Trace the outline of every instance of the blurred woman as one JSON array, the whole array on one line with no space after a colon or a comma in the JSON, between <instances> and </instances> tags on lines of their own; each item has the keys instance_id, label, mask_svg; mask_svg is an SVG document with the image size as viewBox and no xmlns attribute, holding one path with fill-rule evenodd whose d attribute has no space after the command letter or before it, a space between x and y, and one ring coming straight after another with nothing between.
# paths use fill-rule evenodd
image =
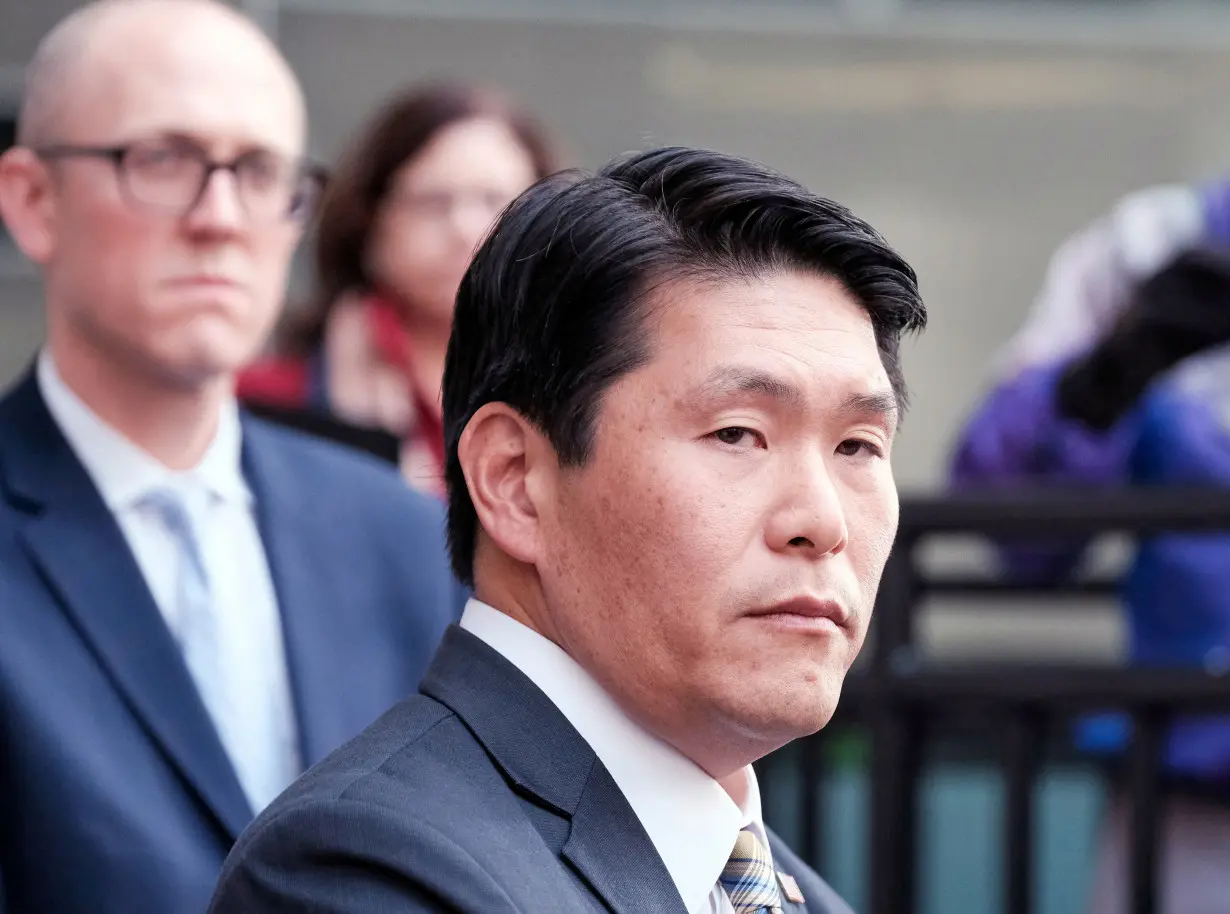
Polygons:
<instances>
[{"instance_id":1,"label":"blurred woman","mask_svg":"<svg viewBox=\"0 0 1230 914\"><path fill-rule=\"evenodd\" d=\"M401 439L401 468L412 486L441 495L444 489L440 389L456 291L474 250L501 210L532 183L555 170L554 155L538 123L497 94L463 85L434 85L396 98L375 116L341 160L322 202L315 251L317 285L309 310L291 315L271 358L251 366L239 379L238 394L245 403L325 413L352 425L383 430Z\"/></svg>"}]
</instances>

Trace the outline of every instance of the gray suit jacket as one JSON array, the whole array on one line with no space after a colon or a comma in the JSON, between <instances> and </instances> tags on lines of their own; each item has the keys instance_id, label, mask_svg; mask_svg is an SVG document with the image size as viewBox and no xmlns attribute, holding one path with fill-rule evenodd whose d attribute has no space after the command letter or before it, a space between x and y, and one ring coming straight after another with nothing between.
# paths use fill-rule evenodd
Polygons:
<instances>
[{"instance_id":1,"label":"gray suit jacket","mask_svg":"<svg viewBox=\"0 0 1230 914\"><path fill-rule=\"evenodd\" d=\"M412 912L472 912L476 914L580 914L587 912L687 914L673 882L636 815L594 752L547 697L507 660L476 637L455 626L449 630L416 696L405 700L362 734L307 774L257 819L241 838L228 860L210 910L214 914L405 914ZM784 914L852 914L835 893L776 838L770 838L776 865L797 880L807 902L784 904Z\"/></svg>"}]
</instances>

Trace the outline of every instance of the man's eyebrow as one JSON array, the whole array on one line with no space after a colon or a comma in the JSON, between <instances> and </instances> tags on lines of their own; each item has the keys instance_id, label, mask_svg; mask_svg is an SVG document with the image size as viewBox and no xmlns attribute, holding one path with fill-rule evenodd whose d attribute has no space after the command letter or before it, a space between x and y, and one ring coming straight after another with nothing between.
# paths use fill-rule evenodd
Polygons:
<instances>
[{"instance_id":1,"label":"man's eyebrow","mask_svg":"<svg viewBox=\"0 0 1230 914\"><path fill-rule=\"evenodd\" d=\"M740 393L757 395L777 401L793 409L802 409L805 401L803 394L797 387L763 370L738 366L727 366L714 371L696 390L700 398L716 398Z\"/></svg>"},{"instance_id":2,"label":"man's eyebrow","mask_svg":"<svg viewBox=\"0 0 1230 914\"><path fill-rule=\"evenodd\" d=\"M799 388L777 376L760 369L741 366L726 366L716 370L695 390L700 399L717 398L741 393L761 396L776 401L789 408L799 410L804 408L806 398ZM900 402L894 390L885 389L868 393L853 393L838 406L837 412L848 417L876 417L894 427L901 416Z\"/></svg>"},{"instance_id":3,"label":"man's eyebrow","mask_svg":"<svg viewBox=\"0 0 1230 914\"><path fill-rule=\"evenodd\" d=\"M202 134L178 128L169 128L139 134L138 139L142 141L160 141L190 145L208 152L210 139ZM262 140L251 139L240 141L235 156L242 157L261 154L278 156L290 159L297 158L295 154L276 147Z\"/></svg>"},{"instance_id":4,"label":"man's eyebrow","mask_svg":"<svg viewBox=\"0 0 1230 914\"><path fill-rule=\"evenodd\" d=\"M900 417L901 410L899 398L893 390L884 390L871 393L862 393L849 396L839 408L839 412L853 416L876 416L895 426Z\"/></svg>"}]
</instances>

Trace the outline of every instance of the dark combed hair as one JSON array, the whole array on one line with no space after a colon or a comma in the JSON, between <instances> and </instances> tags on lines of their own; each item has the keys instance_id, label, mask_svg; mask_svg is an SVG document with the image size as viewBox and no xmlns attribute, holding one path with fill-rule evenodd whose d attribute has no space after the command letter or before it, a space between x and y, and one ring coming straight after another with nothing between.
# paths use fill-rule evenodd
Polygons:
<instances>
[{"instance_id":1,"label":"dark combed hair","mask_svg":"<svg viewBox=\"0 0 1230 914\"><path fill-rule=\"evenodd\" d=\"M566 171L539 182L510 205L476 254L459 288L443 384L443 404L449 508L448 537L454 570L461 580L472 585L478 522L458 458L459 437L476 411L487 402L506 402L544 433L564 465L580 466L588 457L602 394L615 380L649 360L652 342L643 317L654 287L682 279L748 278L793 268L837 279L868 312L887 374L903 407L907 398L898 355L901 336L925 327L926 313L913 270L873 228L842 206L757 163L708 150L669 147L617 159L592 176Z\"/></svg>"},{"instance_id":2,"label":"dark combed hair","mask_svg":"<svg viewBox=\"0 0 1230 914\"><path fill-rule=\"evenodd\" d=\"M504 122L528 155L538 179L550 174L557 169L557 155L543 127L530 113L496 91L464 84L443 82L423 85L391 98L364 126L331 175L317 214L317 229L314 246L316 281L308 309L289 315L280 340L283 349L294 355L310 354L321 344L331 310L344 293L369 289L365 258L377 212L399 168L417 158L427 145L446 128L475 118L490 118Z\"/></svg>"}]
</instances>

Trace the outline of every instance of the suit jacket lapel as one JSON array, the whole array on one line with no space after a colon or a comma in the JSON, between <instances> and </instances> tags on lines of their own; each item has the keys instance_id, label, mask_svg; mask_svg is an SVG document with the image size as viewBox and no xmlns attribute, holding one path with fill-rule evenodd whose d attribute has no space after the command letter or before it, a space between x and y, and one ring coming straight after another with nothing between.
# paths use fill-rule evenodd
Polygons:
<instances>
[{"instance_id":1,"label":"suit jacket lapel","mask_svg":"<svg viewBox=\"0 0 1230 914\"><path fill-rule=\"evenodd\" d=\"M648 911L687 913L673 880L637 817L601 762L595 762L592 773L573 815L572 829L561 853L616 912L631 914Z\"/></svg>"},{"instance_id":2,"label":"suit jacket lapel","mask_svg":"<svg viewBox=\"0 0 1230 914\"><path fill-rule=\"evenodd\" d=\"M768 834L776 872L793 878L797 888L804 897L804 902L791 902L787 900L785 890L781 892L783 914L853 914L850 908L840 896L770 830ZM779 879L779 889L783 888Z\"/></svg>"},{"instance_id":3,"label":"suit jacket lapel","mask_svg":"<svg viewBox=\"0 0 1230 914\"><path fill-rule=\"evenodd\" d=\"M344 601L337 588L338 544L328 517L319 517L320 502L312 496L312 480L302 480L293 459L285 459L265 428L244 418L243 470L254 493L258 524L280 610L286 658L296 714L301 757L309 767L354 735L354 715L348 714L342 692L347 687L338 670L338 645L345 643Z\"/></svg>"},{"instance_id":4,"label":"suit jacket lapel","mask_svg":"<svg viewBox=\"0 0 1230 914\"><path fill-rule=\"evenodd\" d=\"M626 799L587 743L543 693L509 661L472 634L454 626L449 629L420 689L452 709L466 724L504 772L515 790L571 819L571 830L562 855L616 914L642 914L647 911L686 914L684 905L664 864Z\"/></svg>"},{"instance_id":5,"label":"suit jacket lapel","mask_svg":"<svg viewBox=\"0 0 1230 914\"><path fill-rule=\"evenodd\" d=\"M145 730L233 839L253 817L250 807L174 641L158 609L119 526L47 411L31 374L7 399L0 410L0 464L16 499L30 509L18 535L36 566L42 571L58 601Z\"/></svg>"}]
</instances>

